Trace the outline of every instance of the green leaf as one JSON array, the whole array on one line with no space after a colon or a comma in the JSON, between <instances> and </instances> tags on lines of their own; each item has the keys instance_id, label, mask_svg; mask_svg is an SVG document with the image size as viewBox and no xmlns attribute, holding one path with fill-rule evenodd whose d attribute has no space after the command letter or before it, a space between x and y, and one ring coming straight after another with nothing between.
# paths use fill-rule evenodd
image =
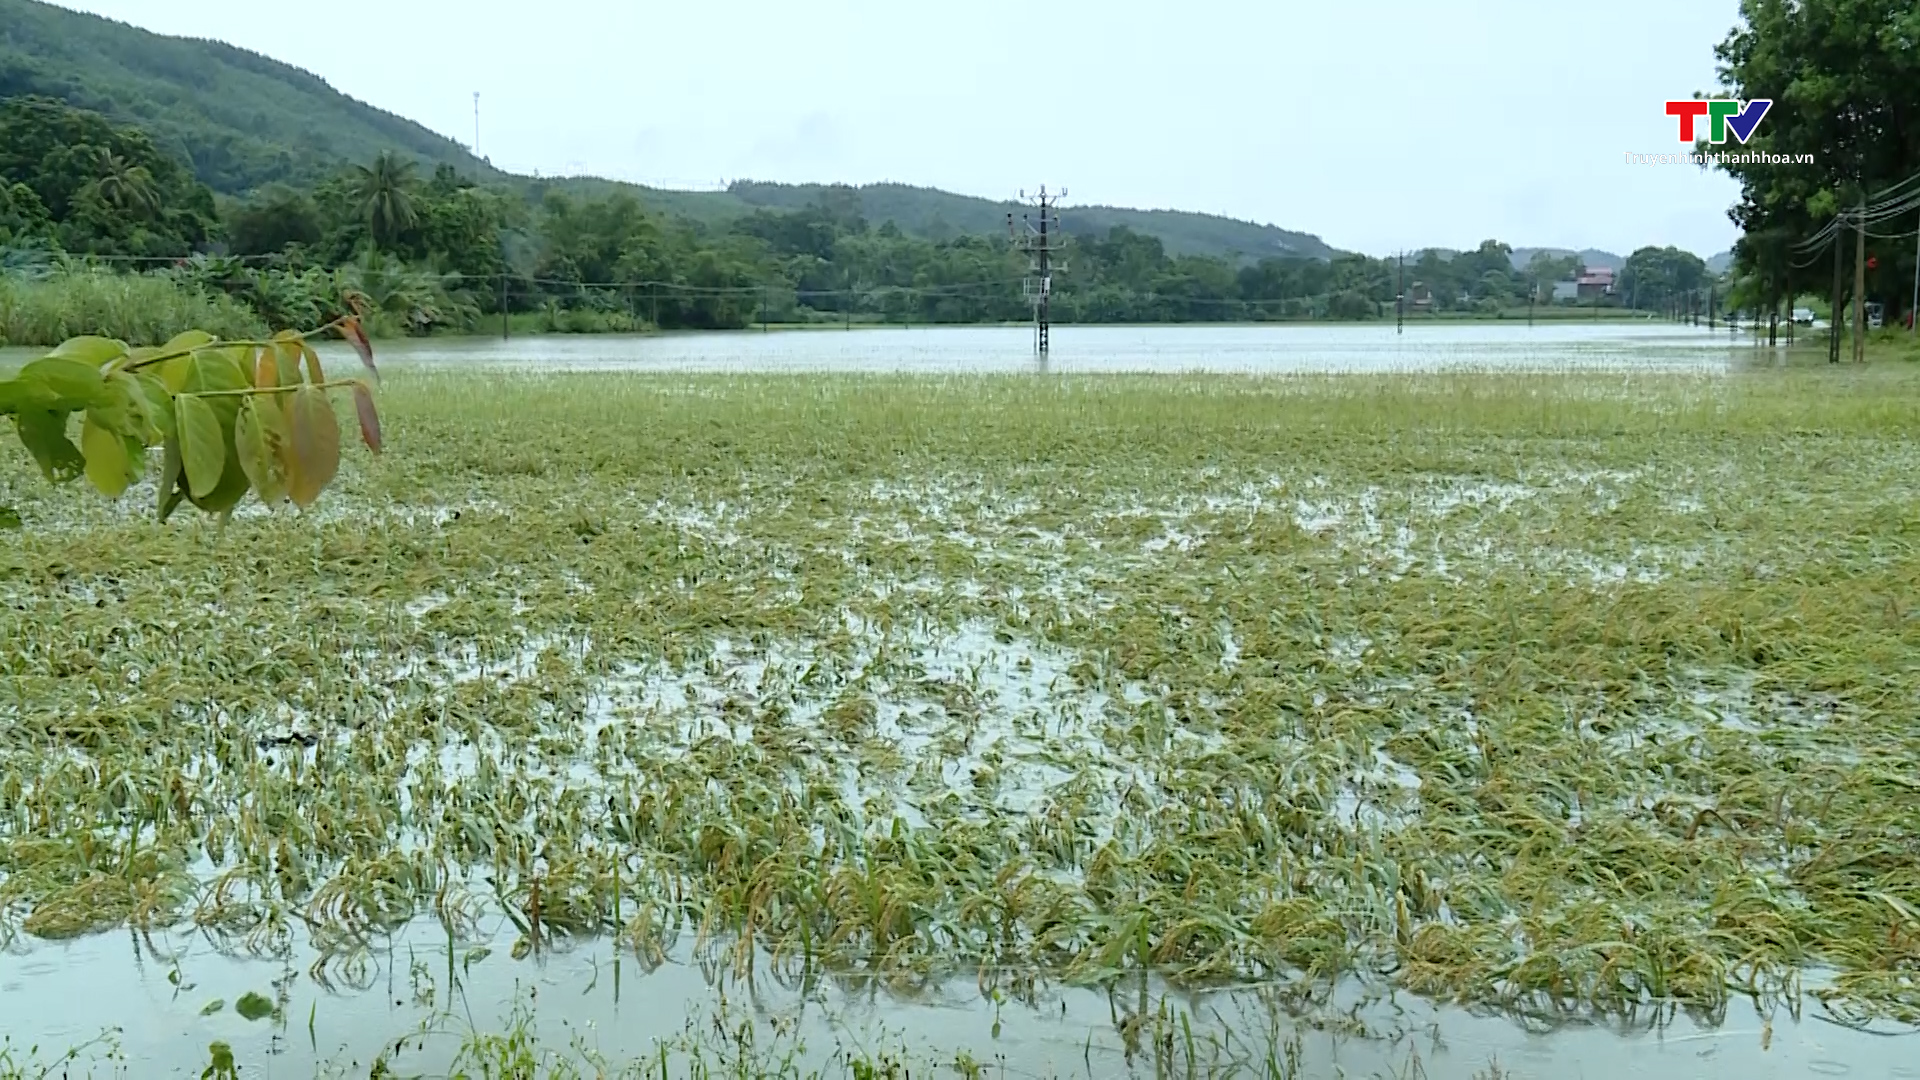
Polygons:
<instances>
[{"instance_id":1,"label":"green leaf","mask_svg":"<svg viewBox=\"0 0 1920 1080\"><path fill-rule=\"evenodd\" d=\"M28 392L38 392L42 399L39 407L49 411L78 412L97 404L106 387L105 377L98 369L80 361L64 357L51 356L25 364L15 379L27 388ZM52 394L52 400L45 400L45 394Z\"/></svg>"},{"instance_id":2,"label":"green leaf","mask_svg":"<svg viewBox=\"0 0 1920 1080\"><path fill-rule=\"evenodd\" d=\"M70 360L92 367L97 373L103 365L126 357L129 351L125 342L96 336L83 336L70 339L54 349L48 356Z\"/></svg>"},{"instance_id":3,"label":"green leaf","mask_svg":"<svg viewBox=\"0 0 1920 1080\"><path fill-rule=\"evenodd\" d=\"M190 396L176 398L176 417L179 429L182 461L190 495L197 498L210 494L220 482L226 465L226 443L220 418L206 399Z\"/></svg>"},{"instance_id":4,"label":"green leaf","mask_svg":"<svg viewBox=\"0 0 1920 1080\"><path fill-rule=\"evenodd\" d=\"M211 492L197 496L189 494L188 498L198 509L211 514L224 514L230 511L242 501L250 489L250 480L239 462L237 450L230 443L225 449L225 458L220 482Z\"/></svg>"},{"instance_id":5,"label":"green leaf","mask_svg":"<svg viewBox=\"0 0 1920 1080\"><path fill-rule=\"evenodd\" d=\"M158 519L164 524L184 497L180 485L183 469L180 445L177 436L171 436L166 439L161 479L158 491L159 498Z\"/></svg>"},{"instance_id":6,"label":"green leaf","mask_svg":"<svg viewBox=\"0 0 1920 1080\"><path fill-rule=\"evenodd\" d=\"M190 330L177 335L159 348L157 355L162 354L183 353L200 349L215 342L215 336L200 330Z\"/></svg>"},{"instance_id":7,"label":"green leaf","mask_svg":"<svg viewBox=\"0 0 1920 1080\"><path fill-rule=\"evenodd\" d=\"M85 474L94 487L109 498L118 498L138 477L128 451L126 437L101 424L90 412L82 426L81 448L85 461Z\"/></svg>"},{"instance_id":8,"label":"green leaf","mask_svg":"<svg viewBox=\"0 0 1920 1080\"><path fill-rule=\"evenodd\" d=\"M131 375L116 372L108 378L99 400L87 410L88 417L109 431L124 438L136 438L144 442L151 428L148 422L144 391Z\"/></svg>"},{"instance_id":9,"label":"green leaf","mask_svg":"<svg viewBox=\"0 0 1920 1080\"><path fill-rule=\"evenodd\" d=\"M278 402L266 397L250 397L241 404L236 420L234 445L239 464L262 502L270 507L278 503L287 496L286 471L283 447L285 435L283 415Z\"/></svg>"},{"instance_id":10,"label":"green leaf","mask_svg":"<svg viewBox=\"0 0 1920 1080\"><path fill-rule=\"evenodd\" d=\"M340 451L338 419L326 392L310 385L293 392L288 407L289 446L288 495L303 510L312 505L337 472Z\"/></svg>"},{"instance_id":11,"label":"green leaf","mask_svg":"<svg viewBox=\"0 0 1920 1080\"><path fill-rule=\"evenodd\" d=\"M56 400L51 392L25 384L13 379L0 379L0 415L9 415L26 408L49 408Z\"/></svg>"},{"instance_id":12,"label":"green leaf","mask_svg":"<svg viewBox=\"0 0 1920 1080\"><path fill-rule=\"evenodd\" d=\"M223 999L215 999L204 1006L200 1013L201 1016L210 1016L221 1012L225 1007L225 1003Z\"/></svg>"},{"instance_id":13,"label":"green leaf","mask_svg":"<svg viewBox=\"0 0 1920 1080\"><path fill-rule=\"evenodd\" d=\"M58 484L73 480L85 470L85 458L66 435L69 413L29 410L17 413L14 418L20 439L34 458L49 481Z\"/></svg>"},{"instance_id":14,"label":"green leaf","mask_svg":"<svg viewBox=\"0 0 1920 1080\"><path fill-rule=\"evenodd\" d=\"M272 1000L256 992L248 992L236 1001L235 1009L242 1017L250 1021L257 1021L271 1016L275 1010Z\"/></svg>"},{"instance_id":15,"label":"green leaf","mask_svg":"<svg viewBox=\"0 0 1920 1080\"><path fill-rule=\"evenodd\" d=\"M130 376L142 392L146 407L146 414L149 422L158 433L159 438L148 441L156 442L175 435L175 416L172 396L158 377L142 371Z\"/></svg>"},{"instance_id":16,"label":"green leaf","mask_svg":"<svg viewBox=\"0 0 1920 1080\"><path fill-rule=\"evenodd\" d=\"M176 395L248 389L252 386L251 378L243 369L244 355L249 351L243 346L218 349L206 349L168 361L161 365L161 380L169 391ZM229 419L237 407L237 403L227 403ZM235 348L243 357L236 360Z\"/></svg>"}]
</instances>

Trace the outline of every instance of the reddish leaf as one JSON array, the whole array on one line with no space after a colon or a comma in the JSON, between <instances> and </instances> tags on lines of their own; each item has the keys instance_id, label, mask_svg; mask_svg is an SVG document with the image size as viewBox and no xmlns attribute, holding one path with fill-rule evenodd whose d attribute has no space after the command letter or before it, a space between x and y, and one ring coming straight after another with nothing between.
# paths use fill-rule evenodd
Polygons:
<instances>
[{"instance_id":1,"label":"reddish leaf","mask_svg":"<svg viewBox=\"0 0 1920 1080\"><path fill-rule=\"evenodd\" d=\"M325 391L308 385L293 392L286 407L287 412L289 443L288 495L296 505L303 510L311 506L336 474L340 454L338 421Z\"/></svg>"},{"instance_id":2,"label":"reddish leaf","mask_svg":"<svg viewBox=\"0 0 1920 1080\"><path fill-rule=\"evenodd\" d=\"M281 386L279 369L275 348L260 348L255 360L254 371L254 385L256 389L276 389Z\"/></svg>"},{"instance_id":3,"label":"reddish leaf","mask_svg":"<svg viewBox=\"0 0 1920 1080\"><path fill-rule=\"evenodd\" d=\"M300 348L305 358L308 370L310 384L319 385L326 382L317 352L308 344L303 339L300 343Z\"/></svg>"},{"instance_id":4,"label":"reddish leaf","mask_svg":"<svg viewBox=\"0 0 1920 1080\"><path fill-rule=\"evenodd\" d=\"M379 420L371 392L364 384L356 383L353 387L353 394L363 440L373 453L378 454L382 451L382 434Z\"/></svg>"},{"instance_id":5,"label":"reddish leaf","mask_svg":"<svg viewBox=\"0 0 1920 1080\"><path fill-rule=\"evenodd\" d=\"M359 322L358 317L350 317L343 322L340 328L343 335L356 351L365 367L378 378L378 372L375 366L371 344Z\"/></svg>"}]
</instances>

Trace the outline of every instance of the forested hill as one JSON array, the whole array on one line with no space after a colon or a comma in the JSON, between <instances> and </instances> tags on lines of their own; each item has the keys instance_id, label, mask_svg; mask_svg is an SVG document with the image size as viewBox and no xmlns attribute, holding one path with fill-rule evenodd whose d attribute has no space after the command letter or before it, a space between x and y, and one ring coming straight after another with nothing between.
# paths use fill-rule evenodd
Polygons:
<instances>
[{"instance_id":1,"label":"forested hill","mask_svg":"<svg viewBox=\"0 0 1920 1080\"><path fill-rule=\"evenodd\" d=\"M1076 207L1069 202L1060 212L1063 227L1071 234L1104 236L1114 226L1125 226L1138 233L1158 237L1171 255L1205 255L1249 262L1270 257L1330 258L1339 253L1316 236L1212 215L1170 210L1142 210L1102 206ZM1021 214L1029 209L1023 205L894 184L875 184L857 188L863 217L875 222L891 220L904 231L937 240L965 233L1004 233L1007 213ZM826 189L821 186L735 183L728 192L751 206L795 210L818 200Z\"/></svg>"},{"instance_id":2,"label":"forested hill","mask_svg":"<svg viewBox=\"0 0 1920 1080\"><path fill-rule=\"evenodd\" d=\"M60 99L146 130L164 152L191 163L197 176L217 192L235 194L275 181L310 182L337 170L343 160L366 161L382 150L396 150L431 164L447 163L476 178L491 179L500 175L455 142L406 119L343 95L309 72L224 43L159 35L116 21L28 0L0 0L0 98L34 94Z\"/></svg>"},{"instance_id":3,"label":"forested hill","mask_svg":"<svg viewBox=\"0 0 1920 1080\"><path fill-rule=\"evenodd\" d=\"M280 180L305 185L335 173L344 162L366 162L388 149L432 166L446 164L480 181L511 179L535 186L604 194L625 188L655 210L723 225L760 209L796 208L809 204L825 189L819 185L736 184L726 192L676 192L585 178L542 182L506 176L474 157L461 143L339 92L310 72L224 43L159 35L115 21L29 0L0 0L0 98L34 95L56 98L146 130L165 153L191 164L198 178L219 193L240 194ZM1288 255L1328 258L1336 253L1317 237L1268 226L1195 213L1088 207L1063 210L1063 224L1072 233L1103 235L1114 224L1160 239L1171 255L1214 255L1237 263ZM907 234L937 240L959 234L1004 233L1009 203L902 185L880 184L859 188L859 214L877 225L890 220Z\"/></svg>"}]
</instances>

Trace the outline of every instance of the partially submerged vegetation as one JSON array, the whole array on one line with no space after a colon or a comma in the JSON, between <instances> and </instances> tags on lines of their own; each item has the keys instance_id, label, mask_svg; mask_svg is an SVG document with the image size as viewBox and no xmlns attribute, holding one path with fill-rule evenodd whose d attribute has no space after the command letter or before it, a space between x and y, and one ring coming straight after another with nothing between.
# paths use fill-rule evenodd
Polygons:
<instances>
[{"instance_id":1,"label":"partially submerged vegetation","mask_svg":"<svg viewBox=\"0 0 1920 1080\"><path fill-rule=\"evenodd\" d=\"M516 957L608 935L642 967L698 956L715 968L853 979L904 992L961 977L1015 1000L1064 984L1281 985L1304 1004L1358 981L1545 1019L1682 1007L1711 1022L1735 999L1796 1007L1805 988L1841 1018L1920 1018L1916 760L1915 375L1905 366L1732 375L1021 379L390 373L382 398L392 455L346 459L330 500L305 517L241 510L227 527L150 523L139 488L120 506L42 484L18 445L0 448L0 497L22 520L0 562L0 943L188 927L242 955L317 953L316 976L355 985L386 933L425 916L460 943L502 914L517 927Z\"/></svg>"}]
</instances>

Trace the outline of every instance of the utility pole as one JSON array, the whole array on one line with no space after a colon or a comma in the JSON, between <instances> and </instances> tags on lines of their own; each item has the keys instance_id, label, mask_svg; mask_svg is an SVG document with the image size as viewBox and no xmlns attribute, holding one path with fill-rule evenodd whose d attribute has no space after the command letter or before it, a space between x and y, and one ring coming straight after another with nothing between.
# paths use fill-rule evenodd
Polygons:
<instances>
[{"instance_id":1,"label":"utility pole","mask_svg":"<svg viewBox=\"0 0 1920 1080\"><path fill-rule=\"evenodd\" d=\"M1833 240L1834 252L1834 272L1829 341L1829 362L1835 364L1839 363L1840 347L1840 329L1843 319L1842 299L1843 273L1843 251L1841 242L1844 234L1844 211L1836 223Z\"/></svg>"},{"instance_id":2,"label":"utility pole","mask_svg":"<svg viewBox=\"0 0 1920 1080\"><path fill-rule=\"evenodd\" d=\"M1007 214L1010 237L1016 248L1028 254L1033 276L1022 290L1035 305L1036 353L1047 356L1050 346L1050 307L1052 274L1054 270L1066 271L1066 263L1055 258L1063 249L1064 236L1055 208L1068 193L1064 188L1056 195L1050 195L1043 185L1036 196L1029 198L1022 189L1020 199L1034 203L1040 213L1037 227L1030 215L1022 215L1025 233L1016 230L1012 214Z\"/></svg>"},{"instance_id":3,"label":"utility pole","mask_svg":"<svg viewBox=\"0 0 1920 1080\"><path fill-rule=\"evenodd\" d=\"M1910 337L1920 330L1920 229L1916 230L1916 263L1912 307L1910 307Z\"/></svg>"},{"instance_id":4,"label":"utility pole","mask_svg":"<svg viewBox=\"0 0 1920 1080\"><path fill-rule=\"evenodd\" d=\"M1397 309L1396 320L1396 335L1402 334L1404 330L1404 318L1406 303L1404 263L1404 251L1398 259Z\"/></svg>"},{"instance_id":5,"label":"utility pole","mask_svg":"<svg viewBox=\"0 0 1920 1080\"><path fill-rule=\"evenodd\" d=\"M503 268L500 281L500 300L502 339L504 341L509 339L510 335L508 293L508 277L506 272Z\"/></svg>"},{"instance_id":6,"label":"utility pole","mask_svg":"<svg viewBox=\"0 0 1920 1080\"><path fill-rule=\"evenodd\" d=\"M1864 362L1865 327L1864 298L1865 276L1865 203L1862 195L1856 229L1856 266L1853 305L1853 359L1855 363Z\"/></svg>"},{"instance_id":7,"label":"utility pole","mask_svg":"<svg viewBox=\"0 0 1920 1080\"><path fill-rule=\"evenodd\" d=\"M1710 332L1716 328L1717 287L1710 286L1707 306L1708 312L1708 324Z\"/></svg>"}]
</instances>

